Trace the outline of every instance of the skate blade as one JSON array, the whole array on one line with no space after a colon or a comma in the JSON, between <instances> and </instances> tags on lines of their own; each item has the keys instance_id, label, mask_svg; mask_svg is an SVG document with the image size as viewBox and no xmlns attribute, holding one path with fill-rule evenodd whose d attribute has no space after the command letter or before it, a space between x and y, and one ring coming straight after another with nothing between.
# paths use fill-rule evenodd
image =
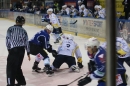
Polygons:
<instances>
[{"instance_id":1,"label":"skate blade","mask_svg":"<svg viewBox=\"0 0 130 86\"><path fill-rule=\"evenodd\" d=\"M44 73L44 71L40 70L32 70L32 72L40 73Z\"/></svg>"},{"instance_id":2,"label":"skate blade","mask_svg":"<svg viewBox=\"0 0 130 86\"><path fill-rule=\"evenodd\" d=\"M54 76L54 72L53 74L47 74L48 77L50 77Z\"/></svg>"},{"instance_id":3,"label":"skate blade","mask_svg":"<svg viewBox=\"0 0 130 86\"><path fill-rule=\"evenodd\" d=\"M74 72L80 73L80 70L79 69L75 69Z\"/></svg>"}]
</instances>

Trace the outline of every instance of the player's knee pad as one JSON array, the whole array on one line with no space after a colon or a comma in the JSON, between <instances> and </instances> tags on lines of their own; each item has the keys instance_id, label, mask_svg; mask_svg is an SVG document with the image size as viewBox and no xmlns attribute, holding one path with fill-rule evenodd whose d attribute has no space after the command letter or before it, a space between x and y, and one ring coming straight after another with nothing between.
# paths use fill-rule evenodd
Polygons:
<instances>
[{"instance_id":1,"label":"player's knee pad","mask_svg":"<svg viewBox=\"0 0 130 86\"><path fill-rule=\"evenodd\" d=\"M40 62L44 57L39 53L38 55L37 53L35 60L38 62Z\"/></svg>"},{"instance_id":2,"label":"player's knee pad","mask_svg":"<svg viewBox=\"0 0 130 86\"><path fill-rule=\"evenodd\" d=\"M50 65L50 61L49 57L47 57L42 61L44 61L44 65Z\"/></svg>"}]
</instances>

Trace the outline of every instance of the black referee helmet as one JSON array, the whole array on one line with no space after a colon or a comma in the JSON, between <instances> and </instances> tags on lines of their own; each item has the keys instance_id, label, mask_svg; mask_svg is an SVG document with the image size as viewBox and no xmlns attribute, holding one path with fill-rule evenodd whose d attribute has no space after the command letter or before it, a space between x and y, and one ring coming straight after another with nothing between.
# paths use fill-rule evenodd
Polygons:
<instances>
[{"instance_id":1,"label":"black referee helmet","mask_svg":"<svg viewBox=\"0 0 130 86\"><path fill-rule=\"evenodd\" d=\"M25 22L25 18L22 16L17 16L16 21L16 23L24 24Z\"/></svg>"}]
</instances>

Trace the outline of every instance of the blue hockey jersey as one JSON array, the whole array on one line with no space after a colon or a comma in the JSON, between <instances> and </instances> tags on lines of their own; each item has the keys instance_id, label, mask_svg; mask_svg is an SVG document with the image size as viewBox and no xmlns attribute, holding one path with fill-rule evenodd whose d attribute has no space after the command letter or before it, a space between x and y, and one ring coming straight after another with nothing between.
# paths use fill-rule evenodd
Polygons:
<instances>
[{"instance_id":1,"label":"blue hockey jersey","mask_svg":"<svg viewBox=\"0 0 130 86\"><path fill-rule=\"evenodd\" d=\"M89 76L93 79L100 79L104 77L106 68L105 63L106 65L106 50L104 48L100 47L99 48L97 52L94 56L88 53L89 58L95 62L96 68L96 70ZM117 58L117 74L124 74L126 71L125 66L124 68L123 64L125 60L124 58Z\"/></svg>"},{"instance_id":2,"label":"blue hockey jersey","mask_svg":"<svg viewBox=\"0 0 130 86\"><path fill-rule=\"evenodd\" d=\"M105 59L106 55L106 51L101 47L100 46L97 52L93 57L93 61L95 62L96 66L96 70L92 73L90 77L93 78L102 78L105 74L105 67L106 69L105 65L106 61ZM89 58L90 56L92 60L92 55L88 54L89 56Z\"/></svg>"},{"instance_id":3,"label":"blue hockey jersey","mask_svg":"<svg viewBox=\"0 0 130 86\"><path fill-rule=\"evenodd\" d=\"M50 23L49 15L48 14L44 16L43 14L41 21L42 19L42 22L46 22Z\"/></svg>"},{"instance_id":4,"label":"blue hockey jersey","mask_svg":"<svg viewBox=\"0 0 130 86\"><path fill-rule=\"evenodd\" d=\"M47 49L50 44L49 45L50 35L45 31L47 30L41 30L41 31L35 34L34 36L30 41L30 42L40 46L45 49Z\"/></svg>"}]
</instances>

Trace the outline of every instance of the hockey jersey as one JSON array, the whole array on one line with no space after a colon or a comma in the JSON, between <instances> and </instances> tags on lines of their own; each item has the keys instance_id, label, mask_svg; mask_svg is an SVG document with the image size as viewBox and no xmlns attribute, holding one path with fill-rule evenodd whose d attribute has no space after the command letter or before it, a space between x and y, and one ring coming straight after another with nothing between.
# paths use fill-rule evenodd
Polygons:
<instances>
[{"instance_id":1,"label":"hockey jersey","mask_svg":"<svg viewBox=\"0 0 130 86\"><path fill-rule=\"evenodd\" d=\"M59 55L63 55L70 56L74 57L74 53L75 54L78 60L78 62L82 62L82 56L78 45L72 40L64 39L59 47L57 52L58 52Z\"/></svg>"},{"instance_id":2,"label":"hockey jersey","mask_svg":"<svg viewBox=\"0 0 130 86\"><path fill-rule=\"evenodd\" d=\"M53 13L49 15L49 18L51 23L54 28L58 28L61 27L60 23L59 22L59 18L58 20L57 16Z\"/></svg>"},{"instance_id":3,"label":"hockey jersey","mask_svg":"<svg viewBox=\"0 0 130 86\"><path fill-rule=\"evenodd\" d=\"M117 52L122 55L118 55L118 58L126 58L130 56L130 50L129 46L126 41L122 38L120 37L116 37L116 44ZM101 45L106 51L107 45L107 43L105 42ZM119 51L122 50L122 52ZM123 51L124 55L122 53Z\"/></svg>"},{"instance_id":4,"label":"hockey jersey","mask_svg":"<svg viewBox=\"0 0 130 86\"><path fill-rule=\"evenodd\" d=\"M88 55L91 59L92 60L94 61L96 66L96 70L91 74L90 73L90 78L93 79L102 79L100 78L104 77L105 73L105 70L106 66L105 68L106 59L105 61L106 57L106 53L105 49L104 49L101 47L100 46L96 54L93 56L88 53Z\"/></svg>"},{"instance_id":5,"label":"hockey jersey","mask_svg":"<svg viewBox=\"0 0 130 86\"><path fill-rule=\"evenodd\" d=\"M98 11L98 18L105 18L106 17L105 8L104 8Z\"/></svg>"},{"instance_id":6,"label":"hockey jersey","mask_svg":"<svg viewBox=\"0 0 130 86\"><path fill-rule=\"evenodd\" d=\"M49 15L48 14L44 16L43 14L41 21L42 19L42 22L46 22L50 23Z\"/></svg>"},{"instance_id":7,"label":"hockey jersey","mask_svg":"<svg viewBox=\"0 0 130 86\"><path fill-rule=\"evenodd\" d=\"M49 45L50 35L45 31L47 30L41 30L41 31L35 34L34 36L29 42L33 43L42 47L42 48L47 49L48 48L50 44Z\"/></svg>"},{"instance_id":8,"label":"hockey jersey","mask_svg":"<svg viewBox=\"0 0 130 86\"><path fill-rule=\"evenodd\" d=\"M129 57L130 55L130 49L127 43L124 39L120 37L116 37L116 45L117 53L120 53L118 54L117 55L117 74L123 74L127 71L126 70L123 64L124 64L125 60L125 58ZM106 51L107 45L107 43L106 42L101 45ZM117 51L122 51L120 52ZM120 54L120 55L119 56L119 54ZM122 54L122 55L121 56L121 54Z\"/></svg>"},{"instance_id":9,"label":"hockey jersey","mask_svg":"<svg viewBox=\"0 0 130 86\"><path fill-rule=\"evenodd\" d=\"M88 9L85 8L84 10L81 10L80 14L82 14L83 12L83 17L87 17L89 13Z\"/></svg>"},{"instance_id":10,"label":"hockey jersey","mask_svg":"<svg viewBox=\"0 0 130 86\"><path fill-rule=\"evenodd\" d=\"M62 16L63 14L66 15L70 15L70 8L67 7L65 10L63 8L61 11Z\"/></svg>"}]
</instances>

